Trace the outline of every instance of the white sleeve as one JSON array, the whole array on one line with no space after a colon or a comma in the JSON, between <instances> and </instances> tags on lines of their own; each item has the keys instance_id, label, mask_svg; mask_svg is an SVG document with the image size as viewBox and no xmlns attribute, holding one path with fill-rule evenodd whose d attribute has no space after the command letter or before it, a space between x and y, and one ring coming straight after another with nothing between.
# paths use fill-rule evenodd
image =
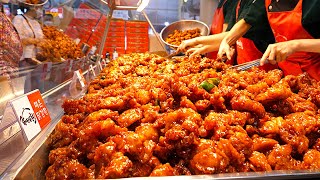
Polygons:
<instances>
[{"instance_id":1,"label":"white sleeve","mask_svg":"<svg viewBox=\"0 0 320 180\"><path fill-rule=\"evenodd\" d=\"M29 35L27 31L25 30L28 29L29 29L29 27L25 27L25 19L20 15L18 15L14 17L12 21L13 24L18 32L19 35L21 39L29 38Z\"/></svg>"}]
</instances>

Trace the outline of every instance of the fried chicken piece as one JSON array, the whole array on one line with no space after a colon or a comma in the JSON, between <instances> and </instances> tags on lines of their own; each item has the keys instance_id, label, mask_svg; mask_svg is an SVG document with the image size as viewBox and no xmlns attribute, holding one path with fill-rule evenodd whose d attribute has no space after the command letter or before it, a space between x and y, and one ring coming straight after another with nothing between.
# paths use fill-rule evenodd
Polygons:
<instances>
[{"instance_id":1,"label":"fried chicken piece","mask_svg":"<svg viewBox=\"0 0 320 180\"><path fill-rule=\"evenodd\" d=\"M107 138L107 137L116 135L121 133L122 132L126 132L127 130L126 128L122 128L116 125L114 121L108 118L108 119L102 121L98 121L91 123L86 126L82 127L81 134L81 135L86 136L93 137L97 137L101 136Z\"/></svg>"},{"instance_id":2,"label":"fried chicken piece","mask_svg":"<svg viewBox=\"0 0 320 180\"><path fill-rule=\"evenodd\" d=\"M317 132L320 126L320 121L316 119L316 118L312 112L307 111L303 113L299 113L301 112L291 114L285 117L285 120L281 127L280 132L280 136L282 140L291 145L296 150L301 154L306 152L308 150L309 144L309 140L306 136L306 135L311 133L312 132Z\"/></svg>"},{"instance_id":3,"label":"fried chicken piece","mask_svg":"<svg viewBox=\"0 0 320 180\"><path fill-rule=\"evenodd\" d=\"M273 149L275 145L279 144L278 141L275 140L270 138L258 137L259 138L254 138L253 141L253 151L266 152Z\"/></svg>"},{"instance_id":4,"label":"fried chicken piece","mask_svg":"<svg viewBox=\"0 0 320 180\"><path fill-rule=\"evenodd\" d=\"M155 142L158 142L159 136L158 130L155 128L153 124L147 123L143 123L145 124L142 124L135 129L135 133L137 133L142 139L142 140L146 141L144 140L151 140Z\"/></svg>"},{"instance_id":5,"label":"fried chicken piece","mask_svg":"<svg viewBox=\"0 0 320 180\"><path fill-rule=\"evenodd\" d=\"M225 100L226 101L222 94L220 92L216 91L214 91L213 94L210 95L210 102L212 106L213 106L216 111L225 111L227 108L225 104Z\"/></svg>"},{"instance_id":6,"label":"fried chicken piece","mask_svg":"<svg viewBox=\"0 0 320 180\"><path fill-rule=\"evenodd\" d=\"M190 108L194 110L195 111L197 111L197 108L196 107L191 100L189 100L186 96L182 96L181 99L180 103L180 107L186 108Z\"/></svg>"},{"instance_id":7,"label":"fried chicken piece","mask_svg":"<svg viewBox=\"0 0 320 180\"><path fill-rule=\"evenodd\" d=\"M184 82L177 80L179 81L176 81L172 82L172 94L176 94L180 96L189 96L191 95L191 91L190 90Z\"/></svg>"},{"instance_id":8,"label":"fried chicken piece","mask_svg":"<svg viewBox=\"0 0 320 180\"><path fill-rule=\"evenodd\" d=\"M65 114L70 115L74 114L81 113L85 112L86 106L85 101L82 99L78 100L74 100L68 99L67 101L66 99L62 105L63 110L64 109Z\"/></svg>"},{"instance_id":9,"label":"fried chicken piece","mask_svg":"<svg viewBox=\"0 0 320 180\"><path fill-rule=\"evenodd\" d=\"M100 108L103 109L109 109L117 111L124 109L126 105L126 100L120 96L116 97L108 97L104 99L101 99L101 103L99 105Z\"/></svg>"},{"instance_id":10,"label":"fried chicken piece","mask_svg":"<svg viewBox=\"0 0 320 180\"><path fill-rule=\"evenodd\" d=\"M269 87L267 83L265 82L259 82L256 84L248 85L246 88L247 91L255 95L257 95L261 93L261 92L265 92Z\"/></svg>"},{"instance_id":11,"label":"fried chicken piece","mask_svg":"<svg viewBox=\"0 0 320 180\"><path fill-rule=\"evenodd\" d=\"M79 135L80 130L77 128L76 128L74 124L67 124L62 121L64 120L60 121L59 121L55 128L55 129L52 134L50 134L49 142L49 146L53 148L57 148L67 146L72 143L72 141L76 140ZM63 117L62 119L64 119Z\"/></svg>"},{"instance_id":12,"label":"fried chicken piece","mask_svg":"<svg viewBox=\"0 0 320 180\"><path fill-rule=\"evenodd\" d=\"M69 115L64 115L61 119L61 121L67 124L75 124L73 125L77 126L85 120L85 115L81 113L77 114Z\"/></svg>"},{"instance_id":13,"label":"fried chicken piece","mask_svg":"<svg viewBox=\"0 0 320 180\"><path fill-rule=\"evenodd\" d=\"M179 157L186 159L190 158L190 153L193 149L198 143L199 142L199 138L192 131L191 133L182 128L182 126L178 125L176 125L166 132L163 140L164 141L159 143L159 146L165 147L164 153L165 152L169 152L169 153L173 152Z\"/></svg>"},{"instance_id":14,"label":"fried chicken piece","mask_svg":"<svg viewBox=\"0 0 320 180\"><path fill-rule=\"evenodd\" d=\"M153 105L149 103L149 104L144 105L139 109L141 109L143 114L143 118L141 120L142 123L154 123L154 122L160 115L159 116L160 107L158 106L153 106Z\"/></svg>"},{"instance_id":15,"label":"fried chicken piece","mask_svg":"<svg viewBox=\"0 0 320 180\"><path fill-rule=\"evenodd\" d=\"M316 170L320 169L320 152L314 149L311 149L307 151L304 155L303 159L303 163L306 167L304 168L308 169L312 169Z\"/></svg>"},{"instance_id":16,"label":"fried chicken piece","mask_svg":"<svg viewBox=\"0 0 320 180\"><path fill-rule=\"evenodd\" d=\"M291 115L286 116L286 118L291 119L295 119L296 122L301 122L306 132L306 134L309 134L313 132L318 132L320 125L319 113L318 116L312 111L304 111L304 112L289 114Z\"/></svg>"},{"instance_id":17,"label":"fried chicken piece","mask_svg":"<svg viewBox=\"0 0 320 180\"><path fill-rule=\"evenodd\" d=\"M245 132L234 132L234 133L229 139L229 140L234 148L240 153L244 155L247 158L252 154L253 150L253 143L252 139L248 136L246 132L243 130Z\"/></svg>"},{"instance_id":18,"label":"fried chicken piece","mask_svg":"<svg viewBox=\"0 0 320 180\"><path fill-rule=\"evenodd\" d=\"M116 152L116 148L117 144L112 141L108 141L107 143L103 144L102 144L95 149L93 160L95 164L96 167L95 168L99 170L100 169L104 166L108 166L108 165L112 159L113 154L117 153Z\"/></svg>"},{"instance_id":19,"label":"fried chicken piece","mask_svg":"<svg viewBox=\"0 0 320 180\"><path fill-rule=\"evenodd\" d=\"M165 163L167 164L162 164L155 167L150 175L151 176L173 176L175 175L175 171L174 170L169 163Z\"/></svg>"},{"instance_id":20,"label":"fried chicken piece","mask_svg":"<svg viewBox=\"0 0 320 180\"><path fill-rule=\"evenodd\" d=\"M278 83L281 79L283 75L283 72L282 71L278 69L276 69L266 72L266 74L264 74L263 81L267 83L268 86L272 86L274 84Z\"/></svg>"},{"instance_id":21,"label":"fried chicken piece","mask_svg":"<svg viewBox=\"0 0 320 180\"><path fill-rule=\"evenodd\" d=\"M73 159L69 160L61 161L55 161L55 163L48 168L45 174L46 178L46 179L50 180L63 179L82 179L95 178L92 176L92 172L82 164L77 161L79 160Z\"/></svg>"},{"instance_id":22,"label":"fried chicken piece","mask_svg":"<svg viewBox=\"0 0 320 180\"><path fill-rule=\"evenodd\" d=\"M199 141L199 145L198 143L194 151L192 152L195 153L194 155L200 152L209 148L215 147L216 144L215 141L207 139L200 139Z\"/></svg>"},{"instance_id":23,"label":"fried chicken piece","mask_svg":"<svg viewBox=\"0 0 320 180\"><path fill-rule=\"evenodd\" d=\"M261 123L261 127L259 128L259 132L263 135L270 135L274 136L280 133L280 127L281 129L283 122L284 124L284 119L281 117L271 117L270 120Z\"/></svg>"},{"instance_id":24,"label":"fried chicken piece","mask_svg":"<svg viewBox=\"0 0 320 180\"><path fill-rule=\"evenodd\" d=\"M111 137L110 140L111 140L117 144L117 150L121 152L130 154L134 160L140 161L142 163L148 162L153 155L153 152L156 145L156 143L151 140L146 140L147 137L142 134L140 134L130 131L128 131L116 136Z\"/></svg>"},{"instance_id":25,"label":"fried chicken piece","mask_svg":"<svg viewBox=\"0 0 320 180\"><path fill-rule=\"evenodd\" d=\"M292 149L291 145L276 145L274 148L267 157L268 161L268 162L274 170L295 170L302 169L302 164L300 161L293 159L291 155L292 151Z\"/></svg>"},{"instance_id":26,"label":"fried chicken piece","mask_svg":"<svg viewBox=\"0 0 320 180\"><path fill-rule=\"evenodd\" d=\"M85 124L89 124L93 122L98 121L105 120L109 118L113 120L117 119L119 115L118 112L107 109L101 109L101 110L90 113L85 120Z\"/></svg>"},{"instance_id":27,"label":"fried chicken piece","mask_svg":"<svg viewBox=\"0 0 320 180\"><path fill-rule=\"evenodd\" d=\"M228 111L227 110L227 114L223 113L219 113L213 112L209 113L209 115L204 119L204 123L203 124L206 130L216 130L217 132L217 128L227 125L238 125L243 127L248 119L252 118L251 117L250 113L245 112L241 112L232 110Z\"/></svg>"},{"instance_id":28,"label":"fried chicken piece","mask_svg":"<svg viewBox=\"0 0 320 180\"><path fill-rule=\"evenodd\" d=\"M307 110L316 112L318 108L317 107L317 106L310 101L299 96L300 95L294 94L293 95L286 99L286 101L288 101L290 103L292 111L290 112L302 112L307 111Z\"/></svg>"},{"instance_id":29,"label":"fried chicken piece","mask_svg":"<svg viewBox=\"0 0 320 180\"><path fill-rule=\"evenodd\" d=\"M168 113L167 115L163 117L166 124L166 126L164 132L165 132L171 128L171 127L176 125L177 124L181 124L182 127L187 130L191 132L195 132L196 134L199 132L197 132L200 126L201 126L201 122L203 121L200 114L199 114L195 111L189 108L181 108L173 112Z\"/></svg>"},{"instance_id":30,"label":"fried chicken piece","mask_svg":"<svg viewBox=\"0 0 320 180\"><path fill-rule=\"evenodd\" d=\"M149 91L145 90L138 90L135 94L135 98L139 104L143 105L148 104L151 100L151 93Z\"/></svg>"},{"instance_id":31,"label":"fried chicken piece","mask_svg":"<svg viewBox=\"0 0 320 180\"><path fill-rule=\"evenodd\" d=\"M266 104L273 101L277 101L286 99L292 95L292 92L288 83L284 81L280 81L280 82L275 84L269 88L264 92L257 95L254 100L259 102L263 104Z\"/></svg>"},{"instance_id":32,"label":"fried chicken piece","mask_svg":"<svg viewBox=\"0 0 320 180\"><path fill-rule=\"evenodd\" d=\"M195 174L212 174L221 173L226 171L226 167L229 165L230 161L229 157L222 151L218 149L214 149L213 147L204 150L198 153L194 156L190 162L190 170Z\"/></svg>"},{"instance_id":33,"label":"fried chicken piece","mask_svg":"<svg viewBox=\"0 0 320 180\"><path fill-rule=\"evenodd\" d=\"M255 100L251 100L249 97L242 95L238 95L240 96L236 96L231 99L231 103L230 101L233 110L244 111L251 112L255 114L260 118L262 118L264 117L266 112L262 104Z\"/></svg>"},{"instance_id":34,"label":"fried chicken piece","mask_svg":"<svg viewBox=\"0 0 320 180\"><path fill-rule=\"evenodd\" d=\"M130 109L123 112L116 121L119 126L123 128L124 127L128 127L137 121L139 121L143 116L142 111L138 108L134 108L136 109Z\"/></svg>"},{"instance_id":35,"label":"fried chicken piece","mask_svg":"<svg viewBox=\"0 0 320 180\"><path fill-rule=\"evenodd\" d=\"M200 112L207 110L211 104L209 100L199 100L194 104L195 106L197 111Z\"/></svg>"},{"instance_id":36,"label":"fried chicken piece","mask_svg":"<svg viewBox=\"0 0 320 180\"><path fill-rule=\"evenodd\" d=\"M270 165L268 163L267 157L262 153L255 151L254 151L249 158L249 160L252 166L251 167L252 170L256 172L259 171L271 171L272 169Z\"/></svg>"},{"instance_id":37,"label":"fried chicken piece","mask_svg":"<svg viewBox=\"0 0 320 180\"><path fill-rule=\"evenodd\" d=\"M121 152L117 152L113 154L112 159L108 165L101 168L98 176L96 177L100 179L103 178L120 178L129 177L129 176L131 173L133 165L132 161L126 156L124 156Z\"/></svg>"},{"instance_id":38,"label":"fried chicken piece","mask_svg":"<svg viewBox=\"0 0 320 180\"><path fill-rule=\"evenodd\" d=\"M188 168L187 169L187 164L188 163L184 162L184 160L180 160L179 163L174 166L174 172L178 175L192 175L192 174Z\"/></svg>"},{"instance_id":39,"label":"fried chicken piece","mask_svg":"<svg viewBox=\"0 0 320 180\"><path fill-rule=\"evenodd\" d=\"M153 170L153 166L152 168L149 164L139 162L138 160L137 162L133 162L133 165L132 170L130 176L135 177L146 177L150 175Z\"/></svg>"},{"instance_id":40,"label":"fried chicken piece","mask_svg":"<svg viewBox=\"0 0 320 180\"><path fill-rule=\"evenodd\" d=\"M238 170L237 168L242 168L242 167L245 162L245 156L239 152L235 148L232 144L230 140L221 138L216 144L217 144L217 149L221 150L225 155L229 158L230 164L231 165Z\"/></svg>"}]
</instances>

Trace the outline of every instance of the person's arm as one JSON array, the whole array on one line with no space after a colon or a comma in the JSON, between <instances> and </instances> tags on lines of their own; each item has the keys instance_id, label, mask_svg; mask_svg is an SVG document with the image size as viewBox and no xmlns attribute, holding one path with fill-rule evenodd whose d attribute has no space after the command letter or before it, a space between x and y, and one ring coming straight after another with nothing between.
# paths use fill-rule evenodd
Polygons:
<instances>
[{"instance_id":1,"label":"person's arm","mask_svg":"<svg viewBox=\"0 0 320 180\"><path fill-rule=\"evenodd\" d=\"M188 53L186 54L190 54L190 57L200 54L204 54L209 52L216 51L219 49L220 44L222 40L228 33L229 32L223 32L225 33L216 34L208 36L202 36L195 38L183 41L182 42L180 46L178 47L178 51L182 51Z\"/></svg>"},{"instance_id":2,"label":"person's arm","mask_svg":"<svg viewBox=\"0 0 320 180\"><path fill-rule=\"evenodd\" d=\"M26 30L28 28L29 30L29 27L26 27L24 21L25 21L23 17L20 15L16 15L18 16L15 16L12 22L16 29L18 33L22 43L24 45L36 44L40 41L35 38L31 37L30 38Z\"/></svg>"},{"instance_id":3,"label":"person's arm","mask_svg":"<svg viewBox=\"0 0 320 180\"><path fill-rule=\"evenodd\" d=\"M226 32L228 27L228 25L229 24L225 23L223 25L223 31L221 32Z\"/></svg>"},{"instance_id":4,"label":"person's arm","mask_svg":"<svg viewBox=\"0 0 320 180\"><path fill-rule=\"evenodd\" d=\"M296 52L307 52L320 53L320 39L296 39L298 40L294 40L283 42L281 42L269 45L262 58L260 62L261 65L265 64L267 60L272 64L275 64L282 61L286 60L288 56Z\"/></svg>"},{"instance_id":5,"label":"person's arm","mask_svg":"<svg viewBox=\"0 0 320 180\"><path fill-rule=\"evenodd\" d=\"M238 22L237 22L225 37L222 41L219 49L218 56L218 57L222 57L225 54L229 60L232 56L232 48L230 48L234 43L248 31L251 27L252 26L248 24L243 20L245 19L242 19Z\"/></svg>"}]
</instances>

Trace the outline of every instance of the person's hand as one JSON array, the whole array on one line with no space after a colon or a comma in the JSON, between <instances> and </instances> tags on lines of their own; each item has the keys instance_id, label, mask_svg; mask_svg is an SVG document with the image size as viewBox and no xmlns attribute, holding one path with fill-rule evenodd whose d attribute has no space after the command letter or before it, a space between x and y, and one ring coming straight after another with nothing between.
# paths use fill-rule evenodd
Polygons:
<instances>
[{"instance_id":1,"label":"person's hand","mask_svg":"<svg viewBox=\"0 0 320 180\"><path fill-rule=\"evenodd\" d=\"M262 65L266 64L266 61L269 61L269 63L274 64L281 62L287 59L288 56L292 54L296 51L296 45L295 41L287 41L285 42L281 42L273 44L270 44L265 52L262 57L260 63L260 65Z\"/></svg>"},{"instance_id":2,"label":"person's hand","mask_svg":"<svg viewBox=\"0 0 320 180\"><path fill-rule=\"evenodd\" d=\"M181 52L185 52L190 48L195 46L199 44L198 43L197 38L193 38L193 39L186 40L182 41L182 42L179 46L177 50L177 51Z\"/></svg>"},{"instance_id":3,"label":"person's hand","mask_svg":"<svg viewBox=\"0 0 320 180\"><path fill-rule=\"evenodd\" d=\"M218 53L218 57L221 58L224 56L228 57L226 58L230 60L232 57L235 51L235 49L228 44L225 39L223 39L220 45Z\"/></svg>"},{"instance_id":4,"label":"person's hand","mask_svg":"<svg viewBox=\"0 0 320 180\"><path fill-rule=\"evenodd\" d=\"M210 51L207 49L210 49L210 45L205 45L199 44L192 48L189 48L186 52L187 55L189 55L189 58L192 58L198 55L204 54Z\"/></svg>"}]
</instances>

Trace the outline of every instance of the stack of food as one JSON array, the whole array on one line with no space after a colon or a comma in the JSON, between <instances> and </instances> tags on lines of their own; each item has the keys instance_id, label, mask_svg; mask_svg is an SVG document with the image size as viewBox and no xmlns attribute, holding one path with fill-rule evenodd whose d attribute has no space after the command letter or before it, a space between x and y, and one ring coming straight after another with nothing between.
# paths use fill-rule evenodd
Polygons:
<instances>
[{"instance_id":1,"label":"stack of food","mask_svg":"<svg viewBox=\"0 0 320 180\"><path fill-rule=\"evenodd\" d=\"M43 61L49 61L58 62L62 61L62 57L64 59L71 59L75 60L83 56L81 50L69 36L58 30L54 27L48 26L44 26L43 28L43 32L45 36L45 41L39 44L38 46L41 47L41 51L37 55L37 59Z\"/></svg>"},{"instance_id":2,"label":"stack of food","mask_svg":"<svg viewBox=\"0 0 320 180\"><path fill-rule=\"evenodd\" d=\"M50 142L49 167L46 172L46 179L120 178L142 176L163 176L208 174L281 170L320 169L320 108L320 84L306 75L284 77L280 69L267 72L254 68L249 71L238 72L222 62L198 57L190 60L186 57L177 58L173 61L153 54L129 54L112 61L89 86L87 94L82 99L65 101L63 105L65 113L50 137Z\"/></svg>"},{"instance_id":3,"label":"stack of food","mask_svg":"<svg viewBox=\"0 0 320 180\"><path fill-rule=\"evenodd\" d=\"M31 4L39 4L40 2L40 0L27 0L24 2Z\"/></svg>"},{"instance_id":4,"label":"stack of food","mask_svg":"<svg viewBox=\"0 0 320 180\"><path fill-rule=\"evenodd\" d=\"M200 29L198 28L194 28L196 29L184 30L185 31L178 30L174 30L173 33L169 34L165 41L170 44L173 45L179 46L180 45L182 41L190 39L201 36Z\"/></svg>"}]
</instances>

